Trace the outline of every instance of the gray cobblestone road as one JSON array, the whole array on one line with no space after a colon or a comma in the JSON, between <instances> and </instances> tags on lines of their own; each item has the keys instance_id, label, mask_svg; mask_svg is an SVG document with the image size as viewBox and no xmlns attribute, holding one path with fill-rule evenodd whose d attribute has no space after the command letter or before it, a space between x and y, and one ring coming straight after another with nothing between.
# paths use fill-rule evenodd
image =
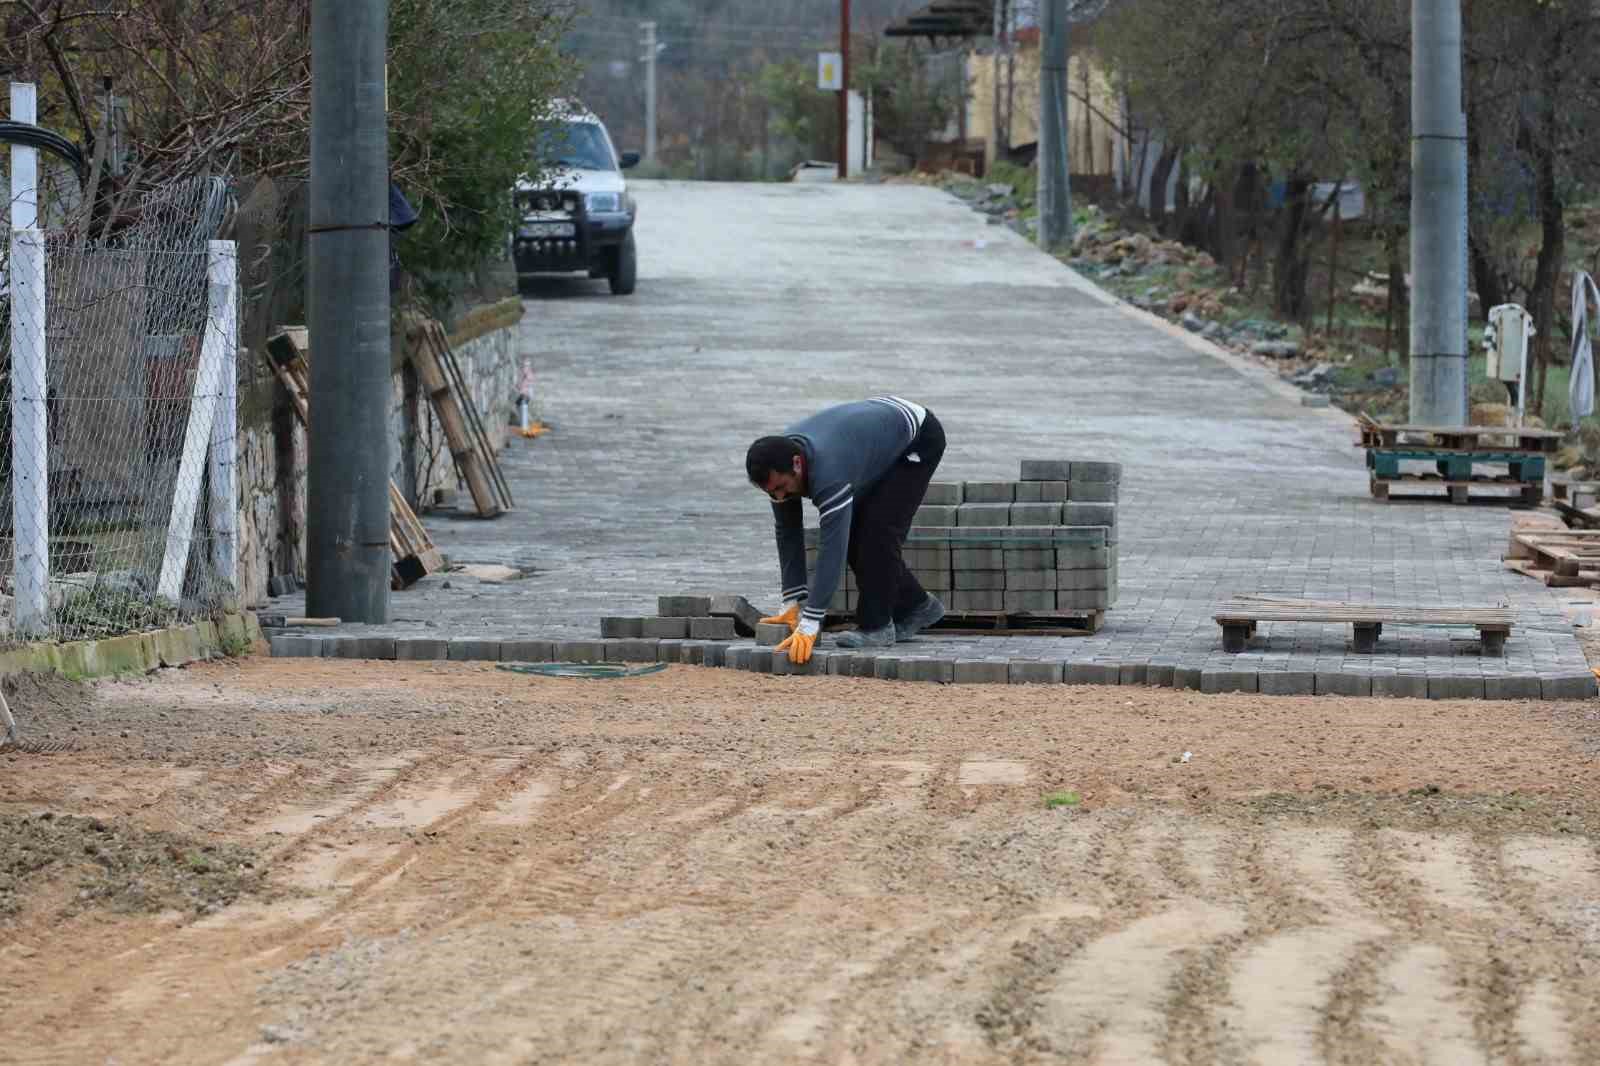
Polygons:
<instances>
[{"instance_id":1,"label":"gray cobblestone road","mask_svg":"<svg viewBox=\"0 0 1600 1066\"><path fill-rule=\"evenodd\" d=\"M345 628L347 632L449 636L595 637L601 614L651 614L657 595L681 591L741 592L763 607L776 604L777 573L767 503L745 483L741 462L748 440L826 404L892 391L926 404L942 418L950 441L939 478L1014 480L1023 457L1122 461L1120 601L1100 634L1010 647L997 643L961 655L1047 655L1087 663L1183 669L1361 677L1495 678L1578 677L1588 669L1556 591L1504 570L1498 561L1509 531L1506 508L1373 502L1349 419L1338 411L1304 409L1288 386L1149 317L1117 306L1073 273L942 193L922 187L639 183L640 283L633 298L610 297L603 282L548 280L530 294L522 345L535 370L538 412L554 429L536 441L514 440L502 458L520 509L496 521L428 516L439 546L456 562L500 562L532 571L525 579L495 585L452 574L395 595L392 626ZM1504 660L1478 658L1473 631L1386 627L1375 655L1353 653L1347 626L1266 625L1245 655L1224 656L1212 612L1218 600L1241 593L1469 604L1511 603L1519 618Z\"/></svg>"}]
</instances>

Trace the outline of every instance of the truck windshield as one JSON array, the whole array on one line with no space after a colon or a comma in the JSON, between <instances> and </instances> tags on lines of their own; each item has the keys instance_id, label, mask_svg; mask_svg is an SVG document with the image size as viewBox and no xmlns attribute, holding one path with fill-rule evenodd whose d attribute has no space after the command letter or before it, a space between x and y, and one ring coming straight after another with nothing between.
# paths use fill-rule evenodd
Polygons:
<instances>
[{"instance_id":1,"label":"truck windshield","mask_svg":"<svg viewBox=\"0 0 1600 1066\"><path fill-rule=\"evenodd\" d=\"M601 126L590 122L563 122L543 130L537 135L534 146L535 159L543 166L565 166L579 169L615 171L616 164Z\"/></svg>"}]
</instances>

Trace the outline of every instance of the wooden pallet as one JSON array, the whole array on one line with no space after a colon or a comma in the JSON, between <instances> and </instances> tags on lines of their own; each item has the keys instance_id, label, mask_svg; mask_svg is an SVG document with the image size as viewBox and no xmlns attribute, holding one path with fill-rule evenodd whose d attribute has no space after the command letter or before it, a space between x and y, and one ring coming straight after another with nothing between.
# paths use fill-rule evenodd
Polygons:
<instances>
[{"instance_id":1,"label":"wooden pallet","mask_svg":"<svg viewBox=\"0 0 1600 1066\"><path fill-rule=\"evenodd\" d=\"M1585 530L1600 529L1600 510L1588 509L1581 509L1561 499L1555 499L1553 503L1554 508L1568 527Z\"/></svg>"},{"instance_id":2,"label":"wooden pallet","mask_svg":"<svg viewBox=\"0 0 1600 1066\"><path fill-rule=\"evenodd\" d=\"M410 357L442 427L458 473L467 486L479 516L489 518L511 510L514 505L510 491L442 325L435 320L427 320L414 332Z\"/></svg>"},{"instance_id":3,"label":"wooden pallet","mask_svg":"<svg viewBox=\"0 0 1600 1066\"><path fill-rule=\"evenodd\" d=\"M406 589L426 575L444 570L444 562L433 541L391 477L389 484L390 514L390 544L393 561L391 572L391 587L396 590ZM264 354L270 367L289 395L297 417L303 426L309 429L309 336L306 327L290 327L280 331L268 340Z\"/></svg>"},{"instance_id":4,"label":"wooden pallet","mask_svg":"<svg viewBox=\"0 0 1600 1066\"><path fill-rule=\"evenodd\" d=\"M922 632L944 635L984 635L1083 636L1098 632L1104 625L1105 610L1091 610L1075 613L1031 614L996 611L947 612L941 620ZM826 618L826 625L854 623L854 613L830 614Z\"/></svg>"},{"instance_id":5,"label":"wooden pallet","mask_svg":"<svg viewBox=\"0 0 1600 1066\"><path fill-rule=\"evenodd\" d=\"M1581 494L1600 496L1600 481L1575 479L1562 475L1552 474L1549 478L1552 498L1559 501L1566 501Z\"/></svg>"},{"instance_id":6,"label":"wooden pallet","mask_svg":"<svg viewBox=\"0 0 1600 1066\"><path fill-rule=\"evenodd\" d=\"M1505 558L1509 562L1514 560L1563 578L1584 579L1584 583L1600 582L1600 530L1569 529L1562 531L1517 531L1512 534L1511 545Z\"/></svg>"},{"instance_id":7,"label":"wooden pallet","mask_svg":"<svg viewBox=\"0 0 1600 1066\"><path fill-rule=\"evenodd\" d=\"M1511 503L1521 506L1537 506L1543 498L1542 486L1511 476L1479 475L1466 478L1452 478L1432 473L1404 473L1385 477L1372 475L1369 480L1369 490L1374 499L1386 501L1425 501L1438 502L1446 499L1453 504L1482 503ZM1446 490L1444 494L1413 492L1395 492L1395 487L1440 488ZM1514 494L1484 495L1484 489L1515 490Z\"/></svg>"},{"instance_id":8,"label":"wooden pallet","mask_svg":"<svg viewBox=\"0 0 1600 1066\"><path fill-rule=\"evenodd\" d=\"M1434 426L1403 424L1391 425L1364 421L1358 423L1361 435L1356 446L1372 449L1398 449L1431 452L1516 452L1531 456L1542 456L1559 450L1562 433L1542 428L1495 426Z\"/></svg>"},{"instance_id":9,"label":"wooden pallet","mask_svg":"<svg viewBox=\"0 0 1600 1066\"><path fill-rule=\"evenodd\" d=\"M1354 649L1360 653L1372 653L1384 624L1403 624L1477 627L1483 654L1501 656L1512 625L1512 612L1508 606L1451 607L1357 603L1263 597L1237 597L1219 605L1213 617L1222 628L1224 652L1241 653L1260 622L1307 622L1352 624Z\"/></svg>"}]
</instances>

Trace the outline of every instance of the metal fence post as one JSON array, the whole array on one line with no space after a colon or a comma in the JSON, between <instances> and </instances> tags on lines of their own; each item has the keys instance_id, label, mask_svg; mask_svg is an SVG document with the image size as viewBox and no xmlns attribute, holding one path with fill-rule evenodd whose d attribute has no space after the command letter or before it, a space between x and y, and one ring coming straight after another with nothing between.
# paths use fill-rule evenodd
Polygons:
<instances>
[{"instance_id":1,"label":"metal fence post","mask_svg":"<svg viewBox=\"0 0 1600 1066\"><path fill-rule=\"evenodd\" d=\"M212 423L208 470L213 563L232 600L238 598L238 507L236 481L237 433L238 330L237 279L238 269L236 245L231 241L210 241L208 247L208 284L209 304L202 351L202 363L216 362L218 375L217 404Z\"/></svg>"}]
</instances>

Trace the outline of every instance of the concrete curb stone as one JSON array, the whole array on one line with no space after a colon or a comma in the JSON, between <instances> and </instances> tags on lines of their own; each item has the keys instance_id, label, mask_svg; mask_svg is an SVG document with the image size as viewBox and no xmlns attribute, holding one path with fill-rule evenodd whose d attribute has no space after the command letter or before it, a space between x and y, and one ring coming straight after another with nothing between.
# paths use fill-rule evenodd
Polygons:
<instances>
[{"instance_id":1,"label":"concrete curb stone","mask_svg":"<svg viewBox=\"0 0 1600 1066\"><path fill-rule=\"evenodd\" d=\"M268 638L272 657L293 658L319 658L324 656L323 638L294 634L277 634Z\"/></svg>"},{"instance_id":2,"label":"concrete curb stone","mask_svg":"<svg viewBox=\"0 0 1600 1066\"><path fill-rule=\"evenodd\" d=\"M1015 497L1014 483L1007 481L966 481L963 488L963 504L995 504L1000 503L1011 504Z\"/></svg>"},{"instance_id":3,"label":"concrete curb stone","mask_svg":"<svg viewBox=\"0 0 1600 1066\"><path fill-rule=\"evenodd\" d=\"M396 643L395 659L403 661L429 661L444 660L448 658L449 641L443 638L397 638Z\"/></svg>"},{"instance_id":4,"label":"concrete curb stone","mask_svg":"<svg viewBox=\"0 0 1600 1066\"><path fill-rule=\"evenodd\" d=\"M641 639L620 639L606 645L606 662L656 663L658 640Z\"/></svg>"},{"instance_id":5,"label":"concrete curb stone","mask_svg":"<svg viewBox=\"0 0 1600 1066\"><path fill-rule=\"evenodd\" d=\"M951 679L954 684L1010 684L1011 663L1009 659L989 659L957 659L953 662Z\"/></svg>"},{"instance_id":6,"label":"concrete curb stone","mask_svg":"<svg viewBox=\"0 0 1600 1066\"><path fill-rule=\"evenodd\" d=\"M1316 672L1315 677L1315 694L1351 697L1372 695L1372 675L1338 672Z\"/></svg>"},{"instance_id":7,"label":"concrete curb stone","mask_svg":"<svg viewBox=\"0 0 1600 1066\"><path fill-rule=\"evenodd\" d=\"M1258 676L1258 691L1263 694L1289 696L1311 696L1317 693L1317 675L1310 671L1276 670L1261 670Z\"/></svg>"},{"instance_id":8,"label":"concrete curb stone","mask_svg":"<svg viewBox=\"0 0 1600 1066\"><path fill-rule=\"evenodd\" d=\"M1428 676L1427 696L1431 699L1483 699L1485 695L1485 686L1483 677L1468 677Z\"/></svg>"},{"instance_id":9,"label":"concrete curb stone","mask_svg":"<svg viewBox=\"0 0 1600 1066\"><path fill-rule=\"evenodd\" d=\"M640 636L644 638L667 639L686 639L689 635L690 619L686 617L658 617L641 619Z\"/></svg>"},{"instance_id":10,"label":"concrete curb stone","mask_svg":"<svg viewBox=\"0 0 1600 1066\"><path fill-rule=\"evenodd\" d=\"M448 658L453 661L499 661L501 645L499 641L479 638L454 638L449 641Z\"/></svg>"},{"instance_id":11,"label":"concrete curb stone","mask_svg":"<svg viewBox=\"0 0 1600 1066\"><path fill-rule=\"evenodd\" d=\"M769 647L777 646L790 635L791 631L786 624L778 623L760 623L755 628L755 639L758 645Z\"/></svg>"},{"instance_id":12,"label":"concrete curb stone","mask_svg":"<svg viewBox=\"0 0 1600 1066\"><path fill-rule=\"evenodd\" d=\"M1203 693L1214 694L1237 692L1258 692L1259 678L1257 671L1246 670L1202 668L1199 688Z\"/></svg>"},{"instance_id":13,"label":"concrete curb stone","mask_svg":"<svg viewBox=\"0 0 1600 1066\"><path fill-rule=\"evenodd\" d=\"M657 607L657 616L662 617L701 618L709 616L711 605L710 596L686 595L658 596Z\"/></svg>"},{"instance_id":14,"label":"concrete curb stone","mask_svg":"<svg viewBox=\"0 0 1600 1066\"><path fill-rule=\"evenodd\" d=\"M1064 671L1064 683L1078 685L1120 685L1120 666L1113 664L1104 664L1096 662L1068 662Z\"/></svg>"},{"instance_id":15,"label":"concrete curb stone","mask_svg":"<svg viewBox=\"0 0 1600 1066\"><path fill-rule=\"evenodd\" d=\"M1561 700L1592 698L1596 695L1597 679L1591 674L1572 674L1561 676L1541 678L1541 690L1543 698Z\"/></svg>"},{"instance_id":16,"label":"concrete curb stone","mask_svg":"<svg viewBox=\"0 0 1600 1066\"><path fill-rule=\"evenodd\" d=\"M554 660L554 641L534 639L501 641L499 660L513 662L549 662Z\"/></svg>"},{"instance_id":17,"label":"concrete curb stone","mask_svg":"<svg viewBox=\"0 0 1600 1066\"><path fill-rule=\"evenodd\" d=\"M1410 674L1378 674L1373 677L1371 694L1375 697L1396 698L1414 698L1425 699L1429 697L1428 679L1426 675Z\"/></svg>"},{"instance_id":18,"label":"concrete curb stone","mask_svg":"<svg viewBox=\"0 0 1600 1066\"><path fill-rule=\"evenodd\" d=\"M603 616L600 621L600 636L607 639L624 638L637 638L641 636L644 619L640 617L610 616Z\"/></svg>"},{"instance_id":19,"label":"concrete curb stone","mask_svg":"<svg viewBox=\"0 0 1600 1066\"><path fill-rule=\"evenodd\" d=\"M1542 698L1542 683L1538 677L1485 677L1484 682L1484 698L1491 700L1536 700Z\"/></svg>"},{"instance_id":20,"label":"concrete curb stone","mask_svg":"<svg viewBox=\"0 0 1600 1066\"><path fill-rule=\"evenodd\" d=\"M331 651L325 645L324 654L349 659L392 661L396 658L396 637L359 636L340 639Z\"/></svg>"},{"instance_id":21,"label":"concrete curb stone","mask_svg":"<svg viewBox=\"0 0 1600 1066\"><path fill-rule=\"evenodd\" d=\"M1174 680L1175 666L1170 664L1149 664L1147 667L1145 685L1153 687L1174 687Z\"/></svg>"},{"instance_id":22,"label":"concrete curb stone","mask_svg":"<svg viewBox=\"0 0 1600 1066\"><path fill-rule=\"evenodd\" d=\"M1073 463L1066 460L1053 460L1025 459L1020 461L1020 481L1070 481Z\"/></svg>"},{"instance_id":23,"label":"concrete curb stone","mask_svg":"<svg viewBox=\"0 0 1600 1066\"><path fill-rule=\"evenodd\" d=\"M1029 660L1011 660L1008 669L1008 684L1062 684L1066 665L1063 661Z\"/></svg>"},{"instance_id":24,"label":"concrete curb stone","mask_svg":"<svg viewBox=\"0 0 1600 1066\"><path fill-rule=\"evenodd\" d=\"M690 618L689 623L689 634L691 639L706 640L733 640L738 636L734 620L727 617L708 617L704 618Z\"/></svg>"}]
</instances>

